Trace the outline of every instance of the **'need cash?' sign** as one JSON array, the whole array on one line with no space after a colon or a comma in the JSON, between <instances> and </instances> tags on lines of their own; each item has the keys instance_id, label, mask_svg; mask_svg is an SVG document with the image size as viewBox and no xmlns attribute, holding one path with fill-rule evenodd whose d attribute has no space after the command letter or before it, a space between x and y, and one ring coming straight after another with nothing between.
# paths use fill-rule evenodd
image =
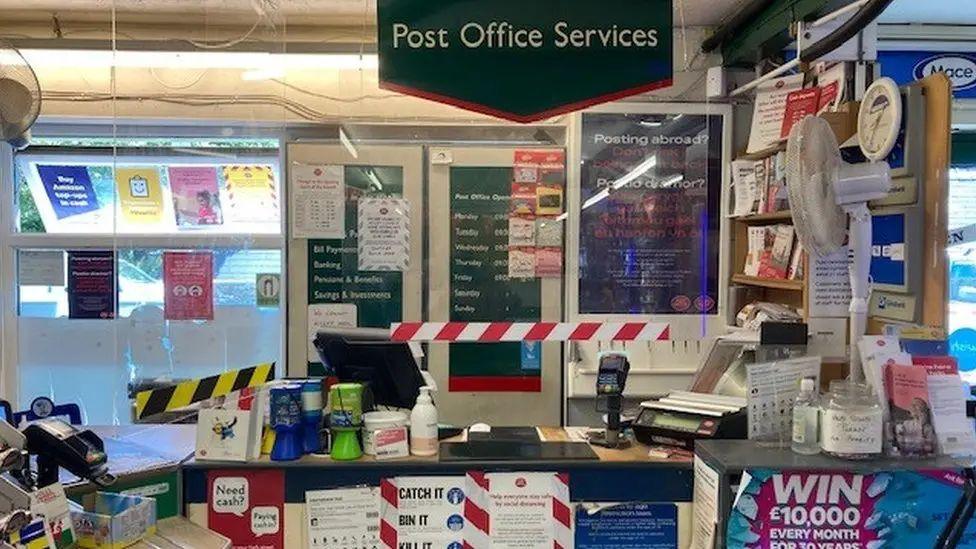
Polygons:
<instances>
[{"instance_id":1,"label":"'need cash?' sign","mask_svg":"<svg viewBox=\"0 0 976 549\"><path fill-rule=\"evenodd\" d=\"M672 85L672 0L378 0L378 35L380 87L519 122L529 122Z\"/></svg>"}]
</instances>

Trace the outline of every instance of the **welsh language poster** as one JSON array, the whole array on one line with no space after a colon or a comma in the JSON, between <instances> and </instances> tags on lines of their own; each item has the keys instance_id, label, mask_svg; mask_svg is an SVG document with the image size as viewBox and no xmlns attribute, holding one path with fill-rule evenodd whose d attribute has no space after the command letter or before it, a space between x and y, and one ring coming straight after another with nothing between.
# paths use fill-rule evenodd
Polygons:
<instances>
[{"instance_id":1,"label":"welsh language poster","mask_svg":"<svg viewBox=\"0 0 976 549\"><path fill-rule=\"evenodd\" d=\"M37 165L37 172L57 219L61 220L73 216L98 211L99 206L89 174L85 166L43 165Z\"/></svg>"},{"instance_id":2,"label":"welsh language poster","mask_svg":"<svg viewBox=\"0 0 976 549\"><path fill-rule=\"evenodd\" d=\"M579 313L589 314L717 314L720 208L722 173L722 119L719 115L583 114L579 270Z\"/></svg>"},{"instance_id":3,"label":"welsh language poster","mask_svg":"<svg viewBox=\"0 0 976 549\"><path fill-rule=\"evenodd\" d=\"M213 295L213 256L211 252L164 252L163 257L164 301L164 315L166 320L212 320L214 316Z\"/></svg>"},{"instance_id":4,"label":"welsh language poster","mask_svg":"<svg viewBox=\"0 0 976 549\"><path fill-rule=\"evenodd\" d=\"M284 538L284 508L285 490L283 469L215 469L207 472L208 507L207 512L207 527L229 538L233 549L285 549Z\"/></svg>"},{"instance_id":5,"label":"welsh language poster","mask_svg":"<svg viewBox=\"0 0 976 549\"><path fill-rule=\"evenodd\" d=\"M763 469L749 471L744 475L727 527L727 545L730 549L792 547L823 549L842 547L899 548L931 547L945 526L954 507L963 494L964 477L954 471L902 471L867 474L807 471L775 471ZM970 523L960 542L960 547L976 547L976 523Z\"/></svg>"},{"instance_id":6,"label":"welsh language poster","mask_svg":"<svg viewBox=\"0 0 976 549\"><path fill-rule=\"evenodd\" d=\"M164 210L162 191L159 175L159 168L155 166L142 166L140 167L120 167L115 169L116 186L119 199L119 207L122 218L126 223L144 225L150 225L162 223Z\"/></svg>"},{"instance_id":7,"label":"welsh language poster","mask_svg":"<svg viewBox=\"0 0 976 549\"><path fill-rule=\"evenodd\" d=\"M173 198L177 226L181 228L192 228L221 225L223 221L223 216L220 199L216 168L211 166L168 167L169 182Z\"/></svg>"},{"instance_id":8,"label":"welsh language poster","mask_svg":"<svg viewBox=\"0 0 976 549\"><path fill-rule=\"evenodd\" d=\"M68 251L68 278L67 282L69 318L76 319L110 319L116 316L116 280L115 253L110 251Z\"/></svg>"},{"instance_id":9,"label":"welsh language poster","mask_svg":"<svg viewBox=\"0 0 976 549\"><path fill-rule=\"evenodd\" d=\"M391 549L434 547L441 548L461 547L463 543L463 529L464 525L463 508L465 497L464 489L466 480L464 476L428 476L424 477L398 477L391 479L383 479L380 486L382 500L381 507L380 537L384 547Z\"/></svg>"},{"instance_id":10,"label":"welsh language poster","mask_svg":"<svg viewBox=\"0 0 976 549\"><path fill-rule=\"evenodd\" d=\"M272 223L278 221L279 209L279 192L273 167L266 165L226 165L221 167L226 195L226 210L225 215L230 222L239 223Z\"/></svg>"}]
</instances>

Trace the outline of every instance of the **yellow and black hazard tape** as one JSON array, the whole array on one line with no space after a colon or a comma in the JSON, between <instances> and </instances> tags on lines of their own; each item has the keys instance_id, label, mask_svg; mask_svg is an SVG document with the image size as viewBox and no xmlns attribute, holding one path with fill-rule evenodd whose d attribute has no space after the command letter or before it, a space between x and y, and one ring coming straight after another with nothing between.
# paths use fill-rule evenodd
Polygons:
<instances>
[{"instance_id":1,"label":"yellow and black hazard tape","mask_svg":"<svg viewBox=\"0 0 976 549\"><path fill-rule=\"evenodd\" d=\"M275 378L275 363L267 363L204 378L182 382L168 387L143 391L136 394L136 418L140 420L166 412L181 409L198 402L212 398L226 395L245 388L262 386Z\"/></svg>"}]
</instances>

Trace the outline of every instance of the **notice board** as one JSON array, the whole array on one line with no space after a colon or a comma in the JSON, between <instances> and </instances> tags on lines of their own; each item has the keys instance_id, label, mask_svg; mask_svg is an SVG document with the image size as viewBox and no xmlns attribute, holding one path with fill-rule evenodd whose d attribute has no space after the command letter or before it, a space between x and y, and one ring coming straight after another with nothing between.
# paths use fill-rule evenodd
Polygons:
<instances>
[{"instance_id":1,"label":"notice board","mask_svg":"<svg viewBox=\"0 0 976 549\"><path fill-rule=\"evenodd\" d=\"M341 144L309 143L289 143L287 164L290 176L292 168L307 166L334 166L341 169L345 197L343 214L344 238L293 238L289 240L289 271L306 274L288 279L289 311L289 375L324 375L328 373L309 345L309 336L324 318L337 320L336 326L389 329L391 322L421 319L423 206L422 197L422 148L412 146L359 146L356 158ZM406 270L361 270L358 231L360 199L404 199L409 206L409 261Z\"/></svg>"},{"instance_id":2,"label":"notice board","mask_svg":"<svg viewBox=\"0 0 976 549\"><path fill-rule=\"evenodd\" d=\"M388 328L392 322L399 322L402 317L403 274L399 272L367 272L359 270L357 223L358 224L358 199L366 197L401 198L403 190L403 169L398 167L346 166L344 167L347 195L345 216L346 234L345 239L313 239L308 241L308 304L355 304L358 327ZM309 375L323 375L327 373L321 363L310 362ZM383 188L378 190L367 175L371 170L382 181Z\"/></svg>"},{"instance_id":3,"label":"notice board","mask_svg":"<svg viewBox=\"0 0 976 549\"><path fill-rule=\"evenodd\" d=\"M562 232L529 230L529 222L563 223L562 204L555 180L565 181L564 150L555 148L475 147L430 148L428 197L429 321L506 322L560 321L563 301ZM561 343L516 342L466 344L431 342L428 347L428 369L438 385L438 412L458 423L481 421L494 425L522 425L528 416L536 424L559 423L561 415L562 367ZM548 252L555 247L560 259L532 264L512 264L512 256L530 257L542 250Z\"/></svg>"},{"instance_id":4,"label":"notice board","mask_svg":"<svg viewBox=\"0 0 976 549\"><path fill-rule=\"evenodd\" d=\"M509 217L513 169L505 167L452 167L450 186L451 234L450 281L450 321L469 322L508 321L529 322L540 320L541 309L540 280L536 278L513 278L509 276ZM522 348L527 343L501 343L497 344L459 343L450 346L450 386L452 391L539 391L541 379L537 362L528 357L524 362Z\"/></svg>"}]
</instances>

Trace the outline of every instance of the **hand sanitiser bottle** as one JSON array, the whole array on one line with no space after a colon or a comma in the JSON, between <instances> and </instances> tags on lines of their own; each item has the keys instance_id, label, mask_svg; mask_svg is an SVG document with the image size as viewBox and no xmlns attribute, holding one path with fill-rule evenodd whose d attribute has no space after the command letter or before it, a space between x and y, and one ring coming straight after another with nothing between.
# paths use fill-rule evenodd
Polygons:
<instances>
[{"instance_id":1,"label":"hand sanitiser bottle","mask_svg":"<svg viewBox=\"0 0 976 549\"><path fill-rule=\"evenodd\" d=\"M438 420L437 411L433 403L431 395L431 388L427 386L422 386L415 406L410 415L410 450L413 455L422 456L431 456L438 453Z\"/></svg>"},{"instance_id":2,"label":"hand sanitiser bottle","mask_svg":"<svg viewBox=\"0 0 976 549\"><path fill-rule=\"evenodd\" d=\"M815 380L811 378L804 378L801 382L800 391L794 403L792 418L792 450L798 454L811 455L820 453L819 434L819 416L820 410L818 393L815 386Z\"/></svg>"}]
</instances>

